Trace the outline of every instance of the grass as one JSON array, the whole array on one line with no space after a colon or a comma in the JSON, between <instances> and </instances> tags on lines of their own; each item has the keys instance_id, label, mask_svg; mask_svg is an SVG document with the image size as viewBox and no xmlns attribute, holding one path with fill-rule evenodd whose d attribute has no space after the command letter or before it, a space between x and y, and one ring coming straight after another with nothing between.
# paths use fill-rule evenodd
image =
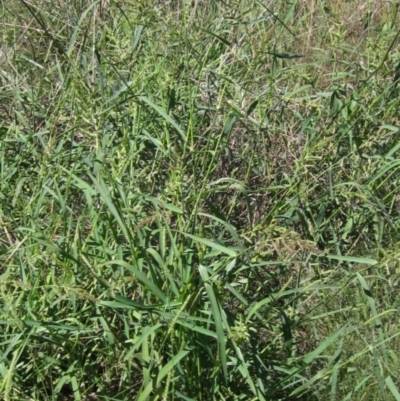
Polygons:
<instances>
[{"instance_id":1,"label":"grass","mask_svg":"<svg viewBox=\"0 0 400 401\"><path fill-rule=\"evenodd\" d=\"M58 2L17 0L1 4L0 103L0 345L0 395L3 400L125 401L136 400L400 400L399 317L400 150L398 111L399 17L397 4L363 0L324 2L201 1L84 1Z\"/></svg>"}]
</instances>

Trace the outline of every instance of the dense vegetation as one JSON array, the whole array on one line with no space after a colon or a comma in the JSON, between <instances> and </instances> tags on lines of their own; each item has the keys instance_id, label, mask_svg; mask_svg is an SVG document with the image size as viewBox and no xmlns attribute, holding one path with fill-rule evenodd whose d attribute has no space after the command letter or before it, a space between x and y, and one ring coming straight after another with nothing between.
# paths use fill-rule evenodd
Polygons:
<instances>
[{"instance_id":1,"label":"dense vegetation","mask_svg":"<svg viewBox=\"0 0 400 401\"><path fill-rule=\"evenodd\" d=\"M1 2L0 98L0 398L5 401L52 400L110 401L145 400L400 400L399 260L400 254L400 137L399 122L400 32L398 3L362 0L345 1L177 0L165 1L125 0L95 1L5 0Z\"/></svg>"}]
</instances>

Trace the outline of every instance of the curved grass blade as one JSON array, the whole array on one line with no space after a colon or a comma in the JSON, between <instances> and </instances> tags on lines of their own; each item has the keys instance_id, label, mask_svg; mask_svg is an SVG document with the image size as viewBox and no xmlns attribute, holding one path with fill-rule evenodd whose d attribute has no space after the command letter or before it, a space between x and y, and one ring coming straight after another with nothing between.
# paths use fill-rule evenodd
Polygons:
<instances>
[{"instance_id":1,"label":"curved grass blade","mask_svg":"<svg viewBox=\"0 0 400 401\"><path fill-rule=\"evenodd\" d=\"M70 57L77 38L78 32L84 19L91 9L95 7L101 0L97 0L90 4L89 6L82 14L80 19L77 25L74 30L70 40L69 46L67 50L67 56Z\"/></svg>"},{"instance_id":2,"label":"curved grass blade","mask_svg":"<svg viewBox=\"0 0 400 401\"><path fill-rule=\"evenodd\" d=\"M155 110L163 119L174 127L180 135L183 141L185 142L186 140L186 136L184 132L180 126L159 106L155 104L148 98L144 96L139 96L138 99L145 103Z\"/></svg>"},{"instance_id":3,"label":"curved grass blade","mask_svg":"<svg viewBox=\"0 0 400 401\"><path fill-rule=\"evenodd\" d=\"M319 345L315 350L311 352L303 359L304 365L297 370L290 376L293 376L298 373L302 370L308 365L320 356L327 348L333 344L340 335L342 335L347 328L347 326L343 326ZM323 377L326 372L323 368L323 370L319 371L316 375L301 386L295 389L290 395L291 396L298 394L304 390L305 390L313 383L317 380ZM289 379L290 375L289 377L285 378L285 381Z\"/></svg>"},{"instance_id":4,"label":"curved grass blade","mask_svg":"<svg viewBox=\"0 0 400 401\"><path fill-rule=\"evenodd\" d=\"M110 261L105 263L104 265L120 265L120 266L125 268L133 273L138 279L141 282L147 287L151 290L151 292L155 295L164 303L167 301L167 297L157 285L147 277L144 273L137 269L133 266L126 262L122 260L113 260L115 261Z\"/></svg>"},{"instance_id":5,"label":"curved grass blade","mask_svg":"<svg viewBox=\"0 0 400 401\"><path fill-rule=\"evenodd\" d=\"M400 401L400 394L391 376L388 376L385 380L385 382L390 391L396 400L396 401Z\"/></svg>"},{"instance_id":6,"label":"curved grass blade","mask_svg":"<svg viewBox=\"0 0 400 401\"><path fill-rule=\"evenodd\" d=\"M371 376L366 376L355 385L353 390L346 395L341 401L347 401L352 400L354 399L354 395L361 389L364 388L364 387L367 382L367 381L371 379Z\"/></svg>"},{"instance_id":7,"label":"curved grass blade","mask_svg":"<svg viewBox=\"0 0 400 401\"><path fill-rule=\"evenodd\" d=\"M129 360L136 350L138 349L145 339L162 326L162 325L163 324L159 323L155 325L150 327L145 327L142 333L142 334L136 341L132 340L128 340L127 342L134 342L134 344L127 353L124 358L125 361Z\"/></svg>"},{"instance_id":8,"label":"curved grass blade","mask_svg":"<svg viewBox=\"0 0 400 401\"><path fill-rule=\"evenodd\" d=\"M154 390L158 387L161 382L169 373L185 356L189 354L190 350L181 350L178 354L171 358L171 359L160 371L157 376L154 380L150 381L138 398L137 401L147 401L150 394Z\"/></svg>"},{"instance_id":9,"label":"curved grass blade","mask_svg":"<svg viewBox=\"0 0 400 401\"><path fill-rule=\"evenodd\" d=\"M102 181L103 180L96 180L89 172L87 176L89 176L93 182L100 195L102 200L104 201L108 208L115 218L121 229L127 241L131 240L128 232L127 228L119 212L113 203L109 194L109 192Z\"/></svg>"},{"instance_id":10,"label":"curved grass blade","mask_svg":"<svg viewBox=\"0 0 400 401\"><path fill-rule=\"evenodd\" d=\"M199 216L203 216L215 221L223 225L227 229L234 240L238 243L240 241L236 230L232 225L221 219L212 215L205 213L200 213L202 212L198 213Z\"/></svg>"},{"instance_id":11,"label":"curved grass blade","mask_svg":"<svg viewBox=\"0 0 400 401\"><path fill-rule=\"evenodd\" d=\"M213 242L209 240L196 236L183 232L180 233L190 238L205 245L210 247L218 252L221 252L229 256L236 257L237 257L237 253L234 250L221 245Z\"/></svg>"},{"instance_id":12,"label":"curved grass blade","mask_svg":"<svg viewBox=\"0 0 400 401\"><path fill-rule=\"evenodd\" d=\"M212 312L214 319L214 323L216 328L216 332L218 340L218 347L225 381L227 382L228 374L227 368L226 349L226 337L225 337L222 323L221 308L216 296L211 285L207 282L209 278L206 268L200 264L199 271L204 283L211 305Z\"/></svg>"}]
</instances>

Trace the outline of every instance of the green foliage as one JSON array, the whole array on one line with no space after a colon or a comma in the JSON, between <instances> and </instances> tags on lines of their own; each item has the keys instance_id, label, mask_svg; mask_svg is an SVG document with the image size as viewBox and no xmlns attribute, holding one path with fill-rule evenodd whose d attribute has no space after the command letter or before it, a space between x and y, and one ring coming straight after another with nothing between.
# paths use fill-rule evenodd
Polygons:
<instances>
[{"instance_id":1,"label":"green foliage","mask_svg":"<svg viewBox=\"0 0 400 401\"><path fill-rule=\"evenodd\" d=\"M267 3L259 1L90 1L28 2L21 0L9 5L1 2L0 103L0 398L6 400L205 400L400 400L398 318L400 199L398 97L398 8L390 3L340 2L329 5L302 1Z\"/></svg>"}]
</instances>

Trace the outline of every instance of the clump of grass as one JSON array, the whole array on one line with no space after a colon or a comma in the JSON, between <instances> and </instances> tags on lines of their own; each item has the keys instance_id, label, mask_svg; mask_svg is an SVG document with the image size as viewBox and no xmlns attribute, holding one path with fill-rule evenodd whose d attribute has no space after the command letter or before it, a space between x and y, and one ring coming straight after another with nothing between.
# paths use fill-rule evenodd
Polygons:
<instances>
[{"instance_id":1,"label":"clump of grass","mask_svg":"<svg viewBox=\"0 0 400 401\"><path fill-rule=\"evenodd\" d=\"M397 7L365 2L328 4L297 1L287 4L235 1L223 2L69 2L32 4L22 0L3 10L0 62L0 187L1 326L0 395L6 400L318 400L398 400L398 282L399 180L396 64L400 61L396 46L399 34Z\"/></svg>"}]
</instances>

